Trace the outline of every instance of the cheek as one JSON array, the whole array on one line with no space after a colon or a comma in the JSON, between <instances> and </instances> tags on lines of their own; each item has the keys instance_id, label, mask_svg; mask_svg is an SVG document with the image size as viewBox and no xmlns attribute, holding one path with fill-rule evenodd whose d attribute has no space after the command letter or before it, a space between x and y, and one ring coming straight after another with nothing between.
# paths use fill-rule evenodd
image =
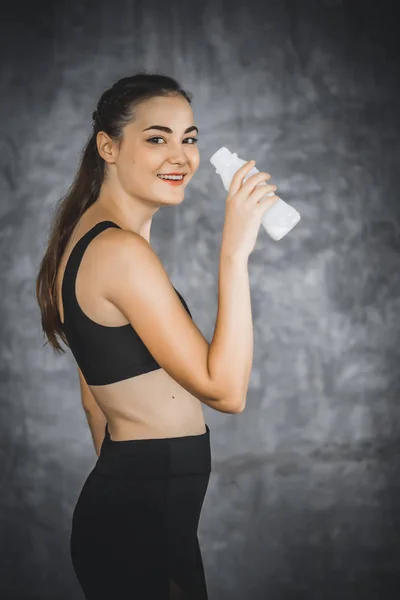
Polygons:
<instances>
[{"instance_id":1,"label":"cheek","mask_svg":"<svg viewBox=\"0 0 400 600\"><path fill-rule=\"evenodd\" d=\"M189 159L191 164L191 166L193 169L197 169L199 167L200 161L200 157L199 150L197 148L193 149L192 153Z\"/></svg>"},{"instance_id":2,"label":"cheek","mask_svg":"<svg viewBox=\"0 0 400 600\"><path fill-rule=\"evenodd\" d=\"M119 164L118 177L123 188L129 193L136 194L146 187L146 179L148 181L144 175L145 169L141 167L141 163L139 160L129 157Z\"/></svg>"},{"instance_id":3,"label":"cheek","mask_svg":"<svg viewBox=\"0 0 400 600\"><path fill-rule=\"evenodd\" d=\"M148 149L144 147L139 149L136 149L134 155L134 159L132 155L128 158L127 166L131 168L132 173L139 174L147 174L151 175L152 173L156 172L160 165L160 156Z\"/></svg>"}]
</instances>

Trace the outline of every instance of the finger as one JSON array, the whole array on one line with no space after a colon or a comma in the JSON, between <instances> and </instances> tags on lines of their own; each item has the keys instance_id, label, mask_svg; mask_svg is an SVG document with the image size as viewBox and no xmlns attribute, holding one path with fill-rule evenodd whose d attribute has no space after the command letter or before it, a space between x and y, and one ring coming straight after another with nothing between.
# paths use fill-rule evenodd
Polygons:
<instances>
[{"instance_id":1,"label":"finger","mask_svg":"<svg viewBox=\"0 0 400 600\"><path fill-rule=\"evenodd\" d=\"M277 185L264 185L266 186L261 186L256 188L249 196L249 200L254 203L258 203L260 199L265 198L263 197L268 196L270 199L274 196L277 189Z\"/></svg>"},{"instance_id":2,"label":"finger","mask_svg":"<svg viewBox=\"0 0 400 600\"><path fill-rule=\"evenodd\" d=\"M261 183L263 183L271 178L271 176L269 173L261 172L252 176L245 182L240 190L240 196L249 196L257 186ZM263 190L266 187L262 186Z\"/></svg>"},{"instance_id":3,"label":"finger","mask_svg":"<svg viewBox=\"0 0 400 600\"><path fill-rule=\"evenodd\" d=\"M264 210L271 208L279 199L279 196L275 195L271 195L273 196L267 196L259 200L257 204L256 205L257 209L259 207L260 210L263 214Z\"/></svg>"},{"instance_id":4,"label":"finger","mask_svg":"<svg viewBox=\"0 0 400 600\"><path fill-rule=\"evenodd\" d=\"M229 193L231 195L235 195L242 185L242 181L246 175L255 166L256 162L253 160L246 163L235 173L231 182Z\"/></svg>"}]
</instances>

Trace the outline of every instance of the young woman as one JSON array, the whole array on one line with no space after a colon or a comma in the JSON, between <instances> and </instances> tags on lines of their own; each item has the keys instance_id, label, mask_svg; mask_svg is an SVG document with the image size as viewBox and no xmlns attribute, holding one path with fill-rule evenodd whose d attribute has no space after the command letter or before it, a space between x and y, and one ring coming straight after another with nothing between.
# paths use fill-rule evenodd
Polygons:
<instances>
[{"instance_id":1,"label":"young woman","mask_svg":"<svg viewBox=\"0 0 400 600\"><path fill-rule=\"evenodd\" d=\"M172 77L142 73L120 80L102 94L93 116L93 130L84 150L82 160L70 190L58 206L37 279L36 293L41 311L43 332L54 349L63 352L56 335L69 347L77 363L83 403L99 460L85 481L73 513L70 549L75 572L87 600L138 598L207 600L207 589L197 531L211 470L210 431L203 418L202 404L224 413L238 413L244 409L252 362L253 337L247 260L254 247L263 214L277 198L264 196L277 187L257 188L257 184L270 178L265 172L252 176L242 187L242 180L255 164L247 163L235 174L228 197L220 254L218 314L212 344L208 343L193 321L186 302L173 285L150 243L151 218L162 207L182 204L185 190L199 166L197 134L190 97Z\"/></svg>"}]
</instances>

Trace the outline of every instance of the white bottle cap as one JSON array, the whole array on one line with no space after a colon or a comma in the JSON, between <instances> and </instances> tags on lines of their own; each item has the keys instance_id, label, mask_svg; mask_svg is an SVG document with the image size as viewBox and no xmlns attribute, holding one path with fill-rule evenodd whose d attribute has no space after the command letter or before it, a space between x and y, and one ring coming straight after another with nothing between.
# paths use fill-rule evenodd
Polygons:
<instances>
[{"instance_id":1,"label":"white bottle cap","mask_svg":"<svg viewBox=\"0 0 400 600\"><path fill-rule=\"evenodd\" d=\"M225 166L229 166L231 162L232 154L226 147L221 147L218 151L213 154L210 159L211 164L216 168L217 172L220 167Z\"/></svg>"}]
</instances>

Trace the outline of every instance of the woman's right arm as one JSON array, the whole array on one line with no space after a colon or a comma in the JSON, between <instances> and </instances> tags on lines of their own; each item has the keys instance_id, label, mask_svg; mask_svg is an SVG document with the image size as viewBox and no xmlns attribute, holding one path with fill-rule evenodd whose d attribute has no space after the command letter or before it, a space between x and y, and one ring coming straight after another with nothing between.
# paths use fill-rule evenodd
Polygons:
<instances>
[{"instance_id":1,"label":"woman's right arm","mask_svg":"<svg viewBox=\"0 0 400 600\"><path fill-rule=\"evenodd\" d=\"M253 328L249 276L248 271L248 260L241 256L232 255L222 247L220 255L218 289L218 309L216 323L213 336L208 355L208 368L211 379L219 382L221 389L225 390L226 398L235 398L236 412L240 412L244 409L253 360Z\"/></svg>"},{"instance_id":2,"label":"woman's right arm","mask_svg":"<svg viewBox=\"0 0 400 600\"><path fill-rule=\"evenodd\" d=\"M124 314L160 366L178 383L201 401L219 412L230 413L241 412L244 407L251 368L253 339L249 282L246 259L232 256L222 245L220 258L218 292L218 311L212 343L208 343L183 306L160 260L148 242L136 233L118 229L110 229L102 237L101 249L102 275L102 295Z\"/></svg>"}]
</instances>

